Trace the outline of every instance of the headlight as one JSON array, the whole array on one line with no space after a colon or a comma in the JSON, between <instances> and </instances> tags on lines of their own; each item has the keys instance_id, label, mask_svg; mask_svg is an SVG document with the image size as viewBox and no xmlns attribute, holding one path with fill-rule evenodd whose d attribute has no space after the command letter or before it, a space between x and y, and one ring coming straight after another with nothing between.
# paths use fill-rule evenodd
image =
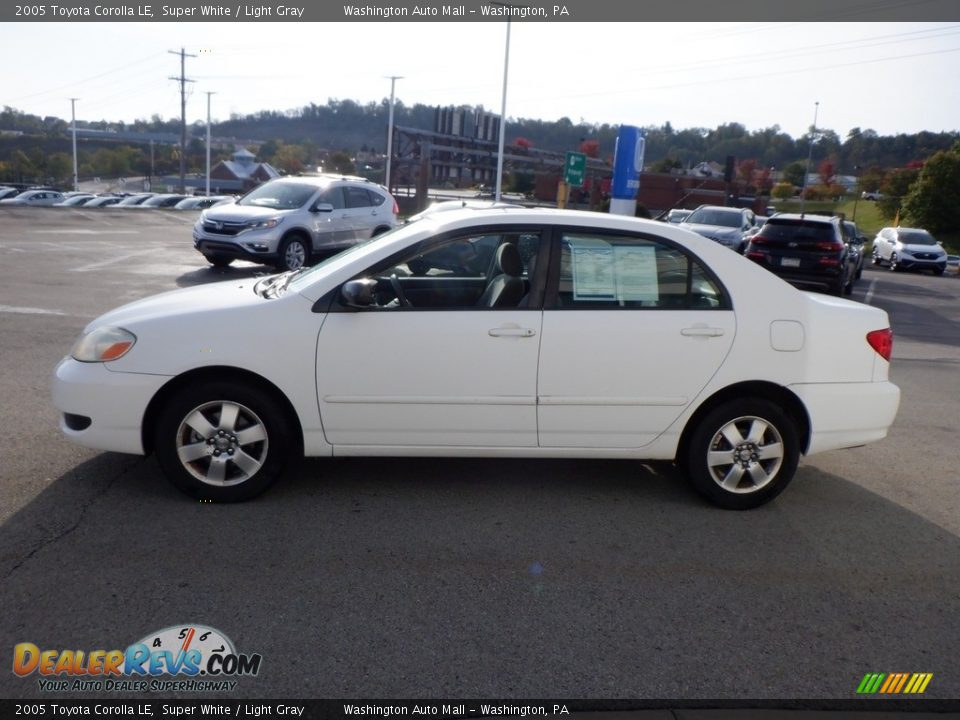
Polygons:
<instances>
[{"instance_id":1,"label":"headlight","mask_svg":"<svg viewBox=\"0 0 960 720\"><path fill-rule=\"evenodd\" d=\"M283 217L274 217L269 219L253 221L247 224L247 229L269 229L277 226L282 221Z\"/></svg>"},{"instance_id":2,"label":"headlight","mask_svg":"<svg viewBox=\"0 0 960 720\"><path fill-rule=\"evenodd\" d=\"M136 341L136 336L124 329L116 327L100 327L80 337L76 342L71 351L71 357L80 362L109 362L123 357L134 345Z\"/></svg>"}]
</instances>

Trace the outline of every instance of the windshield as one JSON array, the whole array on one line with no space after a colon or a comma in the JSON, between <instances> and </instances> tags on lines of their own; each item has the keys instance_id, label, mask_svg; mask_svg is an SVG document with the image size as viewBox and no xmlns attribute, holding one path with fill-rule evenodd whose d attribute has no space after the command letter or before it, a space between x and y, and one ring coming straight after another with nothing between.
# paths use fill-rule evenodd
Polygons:
<instances>
[{"instance_id":1,"label":"windshield","mask_svg":"<svg viewBox=\"0 0 960 720\"><path fill-rule=\"evenodd\" d=\"M936 241L932 235L926 231L922 230L899 230L899 238L902 243L910 245L935 245Z\"/></svg>"},{"instance_id":2,"label":"windshield","mask_svg":"<svg viewBox=\"0 0 960 720\"><path fill-rule=\"evenodd\" d=\"M740 227L741 223L741 213L737 211L730 211L719 209L705 208L701 208L696 210L686 218L685 223L732 227Z\"/></svg>"},{"instance_id":3,"label":"windshield","mask_svg":"<svg viewBox=\"0 0 960 720\"><path fill-rule=\"evenodd\" d=\"M297 182L274 181L265 184L253 190L236 203L244 206L265 207L277 209L294 209L302 207L317 191L318 187L314 185Z\"/></svg>"}]
</instances>

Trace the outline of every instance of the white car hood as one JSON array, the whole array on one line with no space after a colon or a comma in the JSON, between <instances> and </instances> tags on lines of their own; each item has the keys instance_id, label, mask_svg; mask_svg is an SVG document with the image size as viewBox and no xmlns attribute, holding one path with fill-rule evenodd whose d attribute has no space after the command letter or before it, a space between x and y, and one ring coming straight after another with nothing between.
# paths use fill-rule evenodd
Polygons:
<instances>
[{"instance_id":1,"label":"white car hood","mask_svg":"<svg viewBox=\"0 0 960 720\"><path fill-rule=\"evenodd\" d=\"M83 332L88 332L97 327L110 326L122 327L134 332L137 325L158 318L169 320L174 316L184 316L231 308L243 308L248 306L261 304L268 301L254 293L253 287L260 278L249 278L243 280L220 282L171 291L139 300L117 308L99 317L87 326Z\"/></svg>"}]
</instances>

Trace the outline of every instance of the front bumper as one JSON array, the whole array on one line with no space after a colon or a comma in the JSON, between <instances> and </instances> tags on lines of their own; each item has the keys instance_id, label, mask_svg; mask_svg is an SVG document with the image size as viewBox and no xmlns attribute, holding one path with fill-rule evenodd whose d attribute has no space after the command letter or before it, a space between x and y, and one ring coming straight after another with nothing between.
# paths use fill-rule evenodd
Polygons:
<instances>
[{"instance_id":1,"label":"front bumper","mask_svg":"<svg viewBox=\"0 0 960 720\"><path fill-rule=\"evenodd\" d=\"M67 356L56 367L52 383L53 404L61 412L60 429L69 439L81 445L95 449L138 454L144 454L142 423L148 403L170 378L166 376L116 372L109 371L103 363L81 363Z\"/></svg>"}]
</instances>

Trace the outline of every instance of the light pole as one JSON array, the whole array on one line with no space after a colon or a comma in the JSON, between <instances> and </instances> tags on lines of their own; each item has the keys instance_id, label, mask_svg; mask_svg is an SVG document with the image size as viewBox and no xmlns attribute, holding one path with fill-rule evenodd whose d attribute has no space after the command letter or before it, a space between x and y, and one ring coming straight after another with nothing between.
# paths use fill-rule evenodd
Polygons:
<instances>
[{"instance_id":1,"label":"light pole","mask_svg":"<svg viewBox=\"0 0 960 720\"><path fill-rule=\"evenodd\" d=\"M816 101L813 125L810 134L810 139L807 159L801 193L801 206L800 211L801 217L804 213L806 192L812 154L813 146L816 136L816 130L819 101Z\"/></svg>"},{"instance_id":2,"label":"light pole","mask_svg":"<svg viewBox=\"0 0 960 720\"><path fill-rule=\"evenodd\" d=\"M385 185L389 192L391 189L391 172L392 152L393 136L394 116L395 82L399 79L403 79L403 76L386 76L391 82L391 88L388 118L388 133L385 172Z\"/></svg>"},{"instance_id":3,"label":"light pole","mask_svg":"<svg viewBox=\"0 0 960 720\"><path fill-rule=\"evenodd\" d=\"M210 197L210 183L211 161L211 114L210 110L211 104L211 96L216 93L213 91L205 91L207 96L207 110L206 133L206 197Z\"/></svg>"},{"instance_id":4,"label":"light pole","mask_svg":"<svg viewBox=\"0 0 960 720\"><path fill-rule=\"evenodd\" d=\"M858 202L860 196L859 183L859 177L860 165L854 165L855 180L854 189L854 195L855 199L852 217L851 220L855 222Z\"/></svg>"},{"instance_id":5,"label":"light pole","mask_svg":"<svg viewBox=\"0 0 960 720\"><path fill-rule=\"evenodd\" d=\"M72 126L72 144L73 166L73 190L78 192L78 169L77 150L76 131L75 108L75 103L78 98L70 98L71 104Z\"/></svg>"},{"instance_id":6,"label":"light pole","mask_svg":"<svg viewBox=\"0 0 960 720\"><path fill-rule=\"evenodd\" d=\"M509 58L511 23L508 16L507 25L505 49L502 94L501 117L499 132L497 172L495 190L495 201L501 201L503 164L505 141L506 113L506 107L508 80Z\"/></svg>"}]
</instances>

